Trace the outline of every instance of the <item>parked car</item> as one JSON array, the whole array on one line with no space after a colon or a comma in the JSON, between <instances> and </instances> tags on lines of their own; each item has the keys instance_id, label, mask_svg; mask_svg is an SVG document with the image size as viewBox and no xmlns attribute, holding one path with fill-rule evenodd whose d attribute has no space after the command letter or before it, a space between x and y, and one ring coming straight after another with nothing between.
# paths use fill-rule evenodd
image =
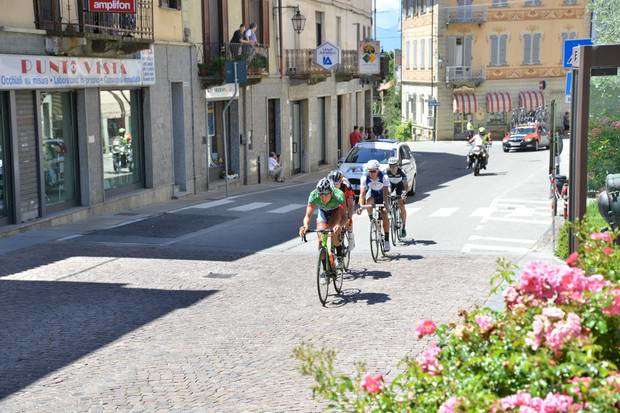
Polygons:
<instances>
[{"instance_id":1,"label":"parked car","mask_svg":"<svg viewBox=\"0 0 620 413\"><path fill-rule=\"evenodd\" d=\"M544 147L548 149L550 145L550 135L548 131L544 126L532 124L525 125L520 125L511 130L503 139L503 148L504 152L508 152L512 149L516 150L521 149L532 149L537 151L539 148Z\"/></svg>"},{"instance_id":2,"label":"parked car","mask_svg":"<svg viewBox=\"0 0 620 413\"><path fill-rule=\"evenodd\" d=\"M354 191L359 194L361 177L364 172L364 164L370 160L375 159L381 164L381 170L387 171L388 166L387 162L390 157L396 157L400 160L401 167L407 176L410 190L409 195L415 194L417 178L417 169L415 159L413 153L407 144L396 140L386 139L381 140L365 141L359 143L349 150L347 155L339 160L339 168L343 174L350 182Z\"/></svg>"}]
</instances>

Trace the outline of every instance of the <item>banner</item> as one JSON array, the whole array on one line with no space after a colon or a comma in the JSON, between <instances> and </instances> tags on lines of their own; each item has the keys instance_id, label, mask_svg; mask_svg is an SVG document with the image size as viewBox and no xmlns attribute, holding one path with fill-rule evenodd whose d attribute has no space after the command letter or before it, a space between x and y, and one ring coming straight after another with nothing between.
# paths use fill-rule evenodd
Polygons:
<instances>
[{"instance_id":1,"label":"banner","mask_svg":"<svg viewBox=\"0 0 620 413\"><path fill-rule=\"evenodd\" d=\"M88 5L90 12L97 12L120 13L135 13L135 0L89 0Z\"/></svg>"},{"instance_id":2,"label":"banner","mask_svg":"<svg viewBox=\"0 0 620 413\"><path fill-rule=\"evenodd\" d=\"M358 53L359 59L359 74L380 74L380 54L381 50L379 41L361 41L359 47Z\"/></svg>"},{"instance_id":3,"label":"banner","mask_svg":"<svg viewBox=\"0 0 620 413\"><path fill-rule=\"evenodd\" d=\"M152 48L141 52L139 59L117 59L49 56L0 54L0 90L19 89L45 89L95 87L138 86L151 85L155 83L155 77L154 54Z\"/></svg>"}]
</instances>

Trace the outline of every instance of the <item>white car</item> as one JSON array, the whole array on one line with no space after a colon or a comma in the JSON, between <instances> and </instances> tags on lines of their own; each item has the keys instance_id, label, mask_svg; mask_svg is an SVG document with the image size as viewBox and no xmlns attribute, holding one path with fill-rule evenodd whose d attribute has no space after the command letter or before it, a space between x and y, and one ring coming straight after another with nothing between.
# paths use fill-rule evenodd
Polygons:
<instances>
[{"instance_id":1,"label":"white car","mask_svg":"<svg viewBox=\"0 0 620 413\"><path fill-rule=\"evenodd\" d=\"M388 168L387 160L391 157L397 157L400 162L401 168L407 176L410 196L415 194L417 178L417 171L415 159L413 153L407 144L396 140L382 139L383 140L364 141L360 142L353 147L346 156L340 159L339 164L339 169L352 185L352 189L359 194L361 177L364 172L364 164L370 160L375 159L381 164L381 170L386 172Z\"/></svg>"}]
</instances>

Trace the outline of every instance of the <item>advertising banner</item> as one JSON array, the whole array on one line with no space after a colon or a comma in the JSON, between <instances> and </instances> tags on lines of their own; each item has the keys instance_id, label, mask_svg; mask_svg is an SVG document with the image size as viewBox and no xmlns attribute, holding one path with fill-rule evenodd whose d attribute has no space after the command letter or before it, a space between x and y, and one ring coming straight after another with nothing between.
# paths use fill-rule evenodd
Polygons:
<instances>
[{"instance_id":1,"label":"advertising banner","mask_svg":"<svg viewBox=\"0 0 620 413\"><path fill-rule=\"evenodd\" d=\"M120 13L135 13L135 4L136 0L88 0L88 10L91 12L97 12Z\"/></svg>"},{"instance_id":2,"label":"advertising banner","mask_svg":"<svg viewBox=\"0 0 620 413\"><path fill-rule=\"evenodd\" d=\"M380 74L380 54L381 50L379 41L361 41L359 47L358 53L359 59L359 74Z\"/></svg>"},{"instance_id":3,"label":"advertising banner","mask_svg":"<svg viewBox=\"0 0 620 413\"><path fill-rule=\"evenodd\" d=\"M0 54L0 90L19 89L44 89L100 87L133 86L147 86L155 83L155 70L153 49L142 51L139 59L118 59L50 56Z\"/></svg>"}]
</instances>

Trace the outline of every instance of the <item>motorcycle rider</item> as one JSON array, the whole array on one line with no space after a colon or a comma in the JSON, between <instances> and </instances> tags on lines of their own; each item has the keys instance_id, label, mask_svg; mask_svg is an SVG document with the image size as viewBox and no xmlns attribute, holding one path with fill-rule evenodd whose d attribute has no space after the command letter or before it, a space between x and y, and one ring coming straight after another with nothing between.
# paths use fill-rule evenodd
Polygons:
<instances>
[{"instance_id":1,"label":"motorcycle rider","mask_svg":"<svg viewBox=\"0 0 620 413\"><path fill-rule=\"evenodd\" d=\"M482 151L485 161L483 168L485 169L489 159L489 155L487 147L489 135L484 127L480 127L477 134L467 141L474 147L472 149L476 147L480 147ZM467 169L471 169L472 164L472 160L471 153L472 153L471 149L466 158Z\"/></svg>"}]
</instances>

